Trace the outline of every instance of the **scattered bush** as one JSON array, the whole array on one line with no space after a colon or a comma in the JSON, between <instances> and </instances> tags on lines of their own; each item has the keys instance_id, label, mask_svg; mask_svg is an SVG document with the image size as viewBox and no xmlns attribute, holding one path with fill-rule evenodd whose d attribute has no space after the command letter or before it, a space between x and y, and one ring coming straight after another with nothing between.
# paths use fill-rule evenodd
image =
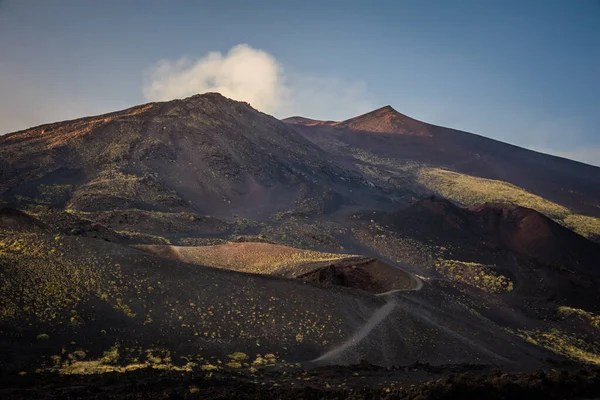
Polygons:
<instances>
[{"instance_id":1,"label":"scattered bush","mask_svg":"<svg viewBox=\"0 0 600 400\"><path fill-rule=\"evenodd\" d=\"M231 354L228 357L234 361L238 361L239 362L243 361L248 360L249 356L246 354L242 352L235 352Z\"/></svg>"},{"instance_id":2,"label":"scattered bush","mask_svg":"<svg viewBox=\"0 0 600 400\"><path fill-rule=\"evenodd\" d=\"M220 368L216 366L211 364L205 364L200 367L200 368L202 371L209 372L218 371L219 369Z\"/></svg>"},{"instance_id":3,"label":"scattered bush","mask_svg":"<svg viewBox=\"0 0 600 400\"><path fill-rule=\"evenodd\" d=\"M104 352L103 356L100 360L100 363L103 364L110 365L114 365L118 363L120 355L118 346L112 346L108 351Z\"/></svg>"}]
</instances>

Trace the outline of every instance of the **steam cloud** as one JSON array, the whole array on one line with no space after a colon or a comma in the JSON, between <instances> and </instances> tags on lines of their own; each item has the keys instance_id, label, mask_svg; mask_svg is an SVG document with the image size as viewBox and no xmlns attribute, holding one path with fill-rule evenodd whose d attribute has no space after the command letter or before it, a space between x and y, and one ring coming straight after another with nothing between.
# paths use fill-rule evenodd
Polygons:
<instances>
[{"instance_id":1,"label":"steam cloud","mask_svg":"<svg viewBox=\"0 0 600 400\"><path fill-rule=\"evenodd\" d=\"M298 74L287 74L282 66L273 56L262 50L255 49L245 44L240 44L230 49L225 55L218 52L211 52L196 61L186 57L176 60L161 60L145 74L143 93L148 101L162 101L187 97L195 94L209 92L218 92L227 97L241 101L246 101L261 111L281 117L300 115L316 118L347 118L372 109L374 104L366 100L366 85L359 83L350 83L330 78L306 76Z\"/></svg>"}]
</instances>

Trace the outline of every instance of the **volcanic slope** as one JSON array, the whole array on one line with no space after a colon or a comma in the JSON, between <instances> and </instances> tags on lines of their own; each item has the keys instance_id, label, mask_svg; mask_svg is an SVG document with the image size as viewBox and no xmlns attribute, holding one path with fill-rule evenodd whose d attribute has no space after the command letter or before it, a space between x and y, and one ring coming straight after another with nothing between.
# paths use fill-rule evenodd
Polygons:
<instances>
[{"instance_id":1,"label":"volcanic slope","mask_svg":"<svg viewBox=\"0 0 600 400\"><path fill-rule=\"evenodd\" d=\"M368 224L377 224L382 230L392 232L436 246L439 250L437 259L433 262L435 271L454 280L460 281L493 292L514 290L516 294L531 299L582 308L596 312L600 311L600 297L595 289L600 282L600 245L573 232L532 209L505 204L487 204L470 208L462 208L442 198L432 197L392 213L375 213L357 214L356 218Z\"/></svg>"},{"instance_id":2,"label":"volcanic slope","mask_svg":"<svg viewBox=\"0 0 600 400\"><path fill-rule=\"evenodd\" d=\"M354 164L375 182L390 188L400 185L416 184L418 180L416 176L422 167L442 168L473 176L508 182L551 201L567 207L577 213L600 217L600 168L561 158L532 151L473 134L422 122L399 113L389 105L363 115L341 122L311 120L300 117L293 117L284 120L297 131L323 148Z\"/></svg>"},{"instance_id":3,"label":"volcanic slope","mask_svg":"<svg viewBox=\"0 0 600 400\"><path fill-rule=\"evenodd\" d=\"M420 282L410 274L398 268L376 259L347 254L327 253L300 249L268 243L257 243L248 242L209 246L190 246L144 245L135 247L156 255L181 261L195 264L243 272L257 273L292 278L298 278L325 285L337 285L354 288L377 294L398 290L413 290L419 287Z\"/></svg>"},{"instance_id":4,"label":"volcanic slope","mask_svg":"<svg viewBox=\"0 0 600 400\"><path fill-rule=\"evenodd\" d=\"M42 126L0 138L0 200L25 212L6 209L0 212L0 355L13 372L32 360L30 366L80 371L95 365L112 369L125 362L148 366L160 351L161 366L183 356L202 371L250 368L250 359L231 353L273 354L275 358L293 362L334 363L369 362L381 365L423 363L440 364L467 363L518 369L547 365L547 358L599 364L597 283L594 267L596 251L592 243L530 210L498 205L467 209L437 200L395 212L397 205L435 189L454 195L444 179L461 180L441 172L442 183L420 179L429 169L457 173L434 166L436 159L449 163L459 157L451 147L439 147L439 130L418 131L419 123L394 114L390 108L343 123L313 123L313 128L284 123L215 93L164 103L152 103L116 113ZM311 271L299 270L283 279L276 263L259 265L262 244L199 248L197 243L224 243L239 239L268 241L332 253L360 254L378 260L369 265L341 264L336 260ZM570 175L573 162L555 176L564 183L566 200L527 196L527 201L545 205L545 214L562 221L595 207L595 169L583 165L580 178ZM343 277L356 270L354 283L381 282L410 246L422 253L404 268L424 277L421 290L382 293L383 285L363 287L344 284ZM156 253L188 252L174 261L123 244L168 244L172 241L189 248L153 247ZM483 154L478 139L467 139L462 155L474 176L480 161L474 154ZM213 263L246 273L213 268L201 258L189 265L195 252L237 260L234 266ZM495 167L509 161L495 153L494 162L481 166L485 181L477 187L488 185ZM297 133L305 128L327 129L319 146ZM238 248L249 249L254 262L235 259ZM533 195L539 191L525 183L522 189ZM264 269L262 275L249 273L257 265ZM576 186L584 181L590 185L585 193ZM408 245L403 247L395 239L402 234ZM552 170L531 168L553 177ZM286 249L287 258L299 251Z\"/></svg>"},{"instance_id":5,"label":"volcanic slope","mask_svg":"<svg viewBox=\"0 0 600 400\"><path fill-rule=\"evenodd\" d=\"M93 362L111 356L108 364L127 361L140 363L152 358L148 353L169 353L172 362L189 362L217 364L217 360L227 362L227 355L237 351L247 354L275 353L278 358L293 362L306 362L332 351L336 354L325 358L344 363L365 360L387 365L420 362L443 363L447 362L504 365L509 367L518 360L520 368L534 367L550 353L527 343L473 312L466 303L451 301L441 292L427 302L430 311L423 314L412 299L385 299L347 288L315 286L301 281L235 272L166 260L132 248L96 239L73 236L3 233L0 239L0 294L3 300L0 319L2 368L17 371L29 364L50 366L66 361L66 366L83 371L98 365ZM372 329L383 330L384 334L370 335ZM85 364L77 363L85 356Z\"/></svg>"},{"instance_id":6,"label":"volcanic slope","mask_svg":"<svg viewBox=\"0 0 600 400\"><path fill-rule=\"evenodd\" d=\"M233 212L267 216L279 209L318 213L333 211L342 205L356 203L369 207L387 201L358 173L340 165L327 153L278 120L255 110L246 103L232 101L214 92L163 103L151 103L108 114L40 126L0 137L0 200L9 205L19 207L46 205L86 211L112 211L122 209L137 209L168 212L190 211L205 214L230 216Z\"/></svg>"},{"instance_id":7,"label":"volcanic slope","mask_svg":"<svg viewBox=\"0 0 600 400\"><path fill-rule=\"evenodd\" d=\"M359 258L358 256L320 252L300 249L268 243L245 242L211 246L176 246L148 245L138 246L139 249L158 255L190 263L244 272L260 273L288 277L293 277L305 272L346 259Z\"/></svg>"}]
</instances>

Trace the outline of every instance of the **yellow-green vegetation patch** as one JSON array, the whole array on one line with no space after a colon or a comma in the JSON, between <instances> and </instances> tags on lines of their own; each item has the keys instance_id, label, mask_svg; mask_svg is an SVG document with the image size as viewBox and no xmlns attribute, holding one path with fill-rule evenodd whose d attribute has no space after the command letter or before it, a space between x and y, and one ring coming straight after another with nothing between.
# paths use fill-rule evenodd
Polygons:
<instances>
[{"instance_id":1,"label":"yellow-green vegetation patch","mask_svg":"<svg viewBox=\"0 0 600 400\"><path fill-rule=\"evenodd\" d=\"M156 179L151 176L143 176L127 174L115 169L110 169L101 172L96 178L77 188L74 192L70 204L70 208L84 208L89 205L96 206L98 202L107 200L111 202L118 201L118 203L110 203L111 208L130 208L140 203L157 204L166 204L179 203L182 201L177 195L175 191L164 188L160 184Z\"/></svg>"},{"instance_id":2,"label":"yellow-green vegetation patch","mask_svg":"<svg viewBox=\"0 0 600 400\"><path fill-rule=\"evenodd\" d=\"M187 335L195 340L213 343L233 340L262 346L263 341L276 341L294 345L298 335L302 335L305 343L315 346L338 340L348 333L342 318L334 318L335 304L305 298L296 291L276 294L264 291L264 281L254 277L243 284L231 284L231 275L203 268L181 267L179 279L173 280L162 274L166 261L122 246L81 237L26 234L16 236L0 234L0 319L8 323L27 321L33 324L49 323L54 327L86 326L88 316L85 312L92 302L103 301L124 318L132 318L131 324L151 324L160 329L178 326L180 335ZM182 290L182 297L174 299L170 295L190 286L189 280L203 283L202 290L192 291ZM294 290L296 284L280 283L285 287ZM309 308L305 302L312 302Z\"/></svg>"},{"instance_id":3,"label":"yellow-green vegetation patch","mask_svg":"<svg viewBox=\"0 0 600 400\"><path fill-rule=\"evenodd\" d=\"M599 329L600 327L600 316L590 312L581 309L573 308L565 306L561 306L558 310L559 314L564 317L576 317L590 326Z\"/></svg>"},{"instance_id":4,"label":"yellow-green vegetation patch","mask_svg":"<svg viewBox=\"0 0 600 400\"><path fill-rule=\"evenodd\" d=\"M421 168L417 174L418 182L430 190L439 194L444 197L468 206L472 206L489 202L498 202L509 203L533 209L551 218L572 230L586 237L590 237L594 235L600 235L600 218L576 214L566 207L562 206L507 182L477 177L437 168Z\"/></svg>"},{"instance_id":5,"label":"yellow-green vegetation patch","mask_svg":"<svg viewBox=\"0 0 600 400\"><path fill-rule=\"evenodd\" d=\"M452 280L461 282L478 288L488 293L497 293L510 292L514 289L514 285L510 278L497 273L491 266L470 262L451 260L439 260L434 263L436 271Z\"/></svg>"},{"instance_id":6,"label":"yellow-green vegetation patch","mask_svg":"<svg viewBox=\"0 0 600 400\"><path fill-rule=\"evenodd\" d=\"M167 245L171 244L170 240L166 238L161 236L143 233L134 231L122 230L116 230L115 232L126 237L131 240L140 243L148 243L148 242Z\"/></svg>"},{"instance_id":7,"label":"yellow-green vegetation patch","mask_svg":"<svg viewBox=\"0 0 600 400\"><path fill-rule=\"evenodd\" d=\"M121 300L123 299L117 298L117 303L114 307L116 310L121 312L127 316L127 317L134 318L136 314L132 312L131 308L126 304Z\"/></svg>"},{"instance_id":8,"label":"yellow-green vegetation patch","mask_svg":"<svg viewBox=\"0 0 600 400\"><path fill-rule=\"evenodd\" d=\"M76 350L69 353L64 350L59 354L50 357L53 365L46 370L66 375L78 375L99 374L111 372L117 372L122 373L143 368L149 368L161 370L180 371L190 371L198 369L206 373L210 373L223 370L223 367L234 369L248 368L252 372L257 372L256 367L273 367L278 359L273 353L268 353L263 356L258 355L254 362L248 364L249 356L241 352L236 352L228 356L229 360L225 362L215 358L210 362L200 355L185 357L180 357L187 362L181 365L173 363L171 353L165 349L152 349L144 350L140 348L124 349L117 345L113 345L102 356L92 359L88 359L88 354L82 350ZM299 366L281 361L287 368L296 368Z\"/></svg>"},{"instance_id":9,"label":"yellow-green vegetation patch","mask_svg":"<svg viewBox=\"0 0 600 400\"><path fill-rule=\"evenodd\" d=\"M449 199L468 205L474 205L489 202L506 202L534 209L553 218L562 218L571 213L569 209L547 200L540 196L530 193L519 187L503 181L476 177L436 168L422 168L418 174L418 182Z\"/></svg>"},{"instance_id":10,"label":"yellow-green vegetation patch","mask_svg":"<svg viewBox=\"0 0 600 400\"><path fill-rule=\"evenodd\" d=\"M152 245L138 247L141 249L153 253L160 254L167 250L169 255L175 256L184 261L200 265L252 273L287 275L292 275L319 267L323 265L356 256L347 254L340 254L320 252L300 249L267 243L251 242L231 243L223 245L190 247L182 246L171 246L167 249Z\"/></svg>"},{"instance_id":11,"label":"yellow-green vegetation patch","mask_svg":"<svg viewBox=\"0 0 600 400\"><path fill-rule=\"evenodd\" d=\"M146 359L142 362L139 360L143 352L138 349L138 356L134 357L129 360L121 359L120 348L115 345L105 352L100 358L88 360L84 360L88 355L82 350L78 350L69 354L57 355L51 357L54 364L49 370L65 375L78 375L99 374L111 372L117 372L122 373L143 368L149 368L162 370L185 371L190 371L195 364L190 362L183 366L178 366L173 364L168 350L146 350Z\"/></svg>"},{"instance_id":12,"label":"yellow-green vegetation patch","mask_svg":"<svg viewBox=\"0 0 600 400\"><path fill-rule=\"evenodd\" d=\"M208 363L200 366L200 369L203 371L207 372L211 372L218 371L220 368L218 366Z\"/></svg>"},{"instance_id":13,"label":"yellow-green vegetation patch","mask_svg":"<svg viewBox=\"0 0 600 400\"><path fill-rule=\"evenodd\" d=\"M227 356L234 361L245 361L249 359L249 356L246 354L242 352L235 352Z\"/></svg>"},{"instance_id":14,"label":"yellow-green vegetation patch","mask_svg":"<svg viewBox=\"0 0 600 400\"><path fill-rule=\"evenodd\" d=\"M591 237L596 235L600 235L600 218L583 215L575 214L571 214L563 219L564 225L568 227L574 231L585 237Z\"/></svg>"},{"instance_id":15,"label":"yellow-green vegetation patch","mask_svg":"<svg viewBox=\"0 0 600 400\"><path fill-rule=\"evenodd\" d=\"M574 360L596 365L600 365L600 350L597 344L589 343L582 339L554 328L546 331L538 330L518 330L516 334L531 343L545 348L555 353Z\"/></svg>"},{"instance_id":16,"label":"yellow-green vegetation patch","mask_svg":"<svg viewBox=\"0 0 600 400\"><path fill-rule=\"evenodd\" d=\"M233 369L237 369L242 368L242 364L240 362L236 361L231 361L227 363L226 362L226 366Z\"/></svg>"},{"instance_id":17,"label":"yellow-green vegetation patch","mask_svg":"<svg viewBox=\"0 0 600 400\"><path fill-rule=\"evenodd\" d=\"M255 360L252 363L253 366L270 366L275 365L277 359L275 355L271 353L268 353L263 356L259 354L257 355Z\"/></svg>"},{"instance_id":18,"label":"yellow-green vegetation patch","mask_svg":"<svg viewBox=\"0 0 600 400\"><path fill-rule=\"evenodd\" d=\"M39 321L63 323L74 326L86 323L74 310L85 296L92 295L108 302L131 317L135 316L123 300L116 300L124 291L125 286L120 264L103 266L103 262L95 258L83 257L76 261L65 256L64 242L62 236L57 236L50 240L44 240L46 237L30 234L23 234L15 237L7 236L0 241L0 260L2 267L0 271L0 296L3 302L0 312L0 318L13 318L26 315L36 317Z\"/></svg>"}]
</instances>

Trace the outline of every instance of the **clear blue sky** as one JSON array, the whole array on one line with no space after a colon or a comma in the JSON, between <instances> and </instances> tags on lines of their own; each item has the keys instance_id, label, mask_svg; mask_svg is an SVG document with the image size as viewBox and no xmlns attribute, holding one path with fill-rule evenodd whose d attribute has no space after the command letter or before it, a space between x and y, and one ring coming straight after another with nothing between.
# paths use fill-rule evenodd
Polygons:
<instances>
[{"instance_id":1,"label":"clear blue sky","mask_svg":"<svg viewBox=\"0 0 600 400\"><path fill-rule=\"evenodd\" d=\"M319 1L243 1L23 0L0 0L0 134L50 121L115 110L147 101L143 91L144 78L160 59L176 60L184 56L197 61L211 51L226 53L240 43L269 53L285 70L286 78L305 92L295 102L275 113L278 117L309 112L313 118L342 119L362 111L389 104L402 113L425 121L468 131L527 147L555 153L600 165L600 0L509 0ZM335 95L311 108L306 82L312 82L316 96L329 89Z\"/></svg>"}]
</instances>

